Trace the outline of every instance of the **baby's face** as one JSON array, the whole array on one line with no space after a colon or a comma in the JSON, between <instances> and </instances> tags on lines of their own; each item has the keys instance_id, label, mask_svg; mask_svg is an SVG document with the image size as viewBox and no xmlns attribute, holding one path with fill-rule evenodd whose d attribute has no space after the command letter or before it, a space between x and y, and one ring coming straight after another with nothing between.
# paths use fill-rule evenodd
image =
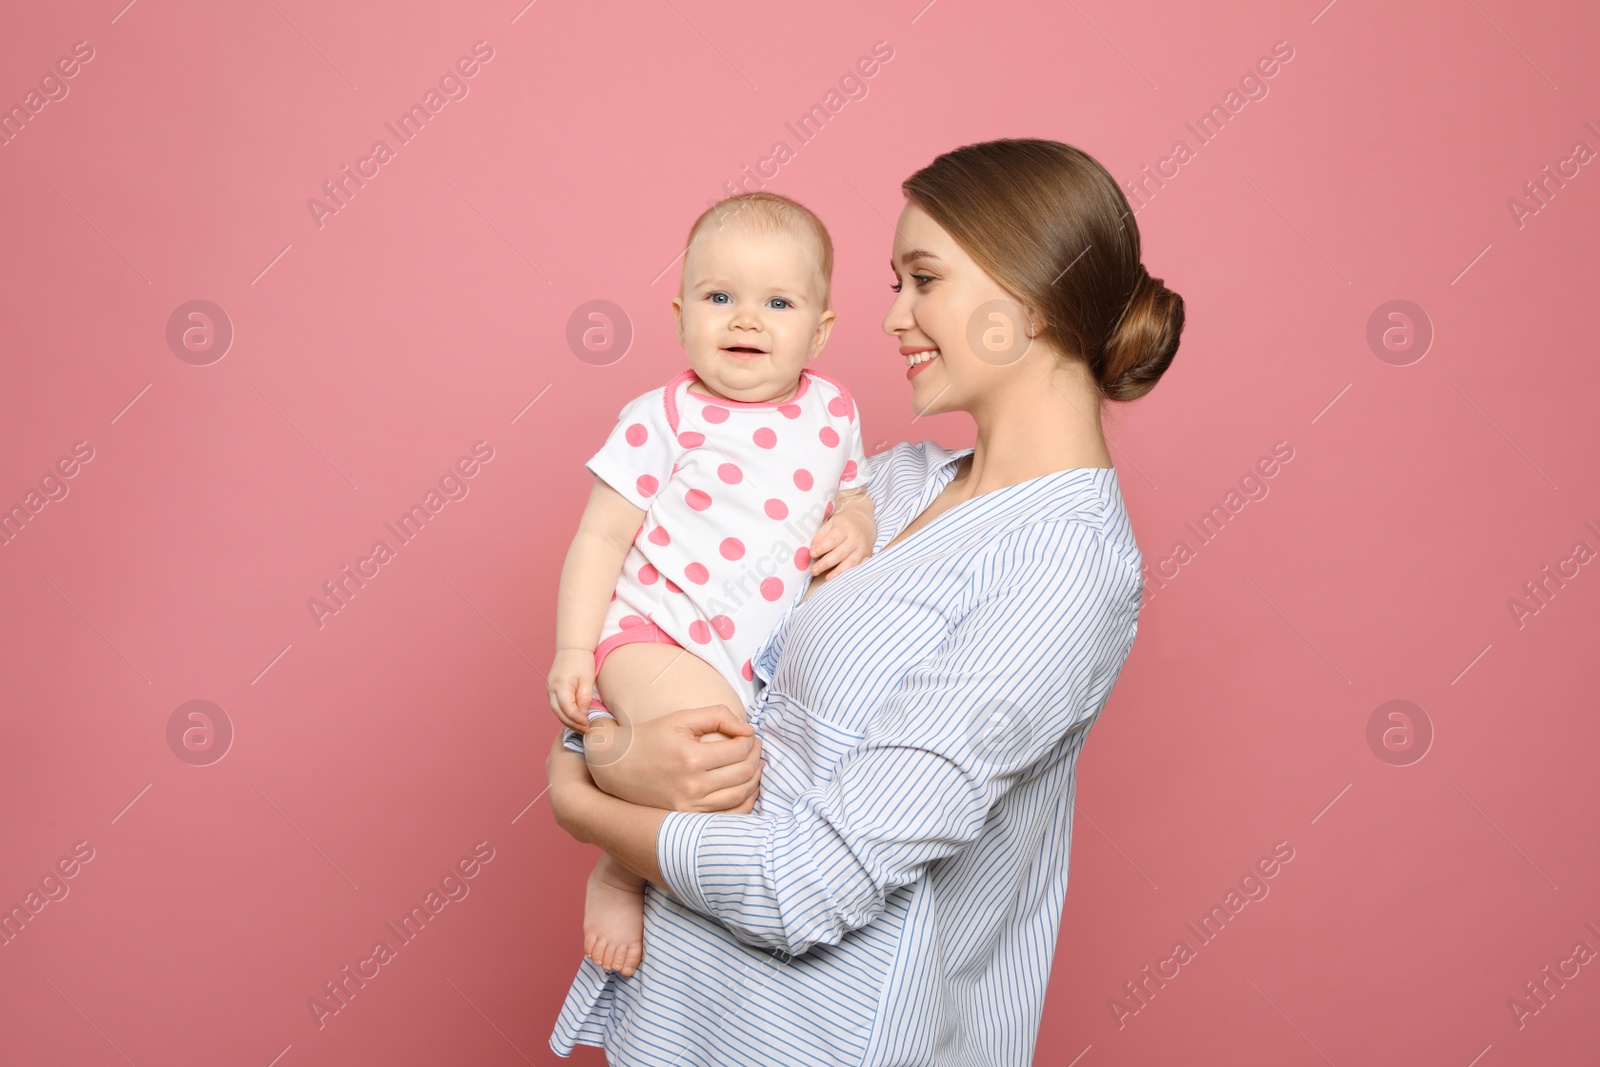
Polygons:
<instances>
[{"instance_id":1,"label":"baby's face","mask_svg":"<svg viewBox=\"0 0 1600 1067\"><path fill-rule=\"evenodd\" d=\"M804 363L815 357L826 343L835 315L821 306L816 252L805 239L781 233L753 234L737 226L718 228L713 225L698 234L685 256L682 294L672 300L681 341L694 371L711 390L726 398L746 402L787 398L797 384Z\"/></svg>"}]
</instances>

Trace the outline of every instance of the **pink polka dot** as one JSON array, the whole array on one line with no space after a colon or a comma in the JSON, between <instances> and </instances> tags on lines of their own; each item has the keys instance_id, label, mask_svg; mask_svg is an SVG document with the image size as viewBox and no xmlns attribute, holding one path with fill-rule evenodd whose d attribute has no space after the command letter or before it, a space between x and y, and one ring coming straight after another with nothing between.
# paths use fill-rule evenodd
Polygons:
<instances>
[{"instance_id":1,"label":"pink polka dot","mask_svg":"<svg viewBox=\"0 0 1600 1067\"><path fill-rule=\"evenodd\" d=\"M703 414L705 419L710 422L719 424L727 420L729 416L728 409L715 405L707 405L703 410Z\"/></svg>"},{"instance_id":2,"label":"pink polka dot","mask_svg":"<svg viewBox=\"0 0 1600 1067\"><path fill-rule=\"evenodd\" d=\"M649 541L655 544L663 546L670 544L671 539L669 534L663 526L656 526L647 536Z\"/></svg>"},{"instance_id":3,"label":"pink polka dot","mask_svg":"<svg viewBox=\"0 0 1600 1067\"><path fill-rule=\"evenodd\" d=\"M683 431L678 436L678 441L682 446L691 448L701 446L705 440L704 434L692 431Z\"/></svg>"},{"instance_id":4,"label":"pink polka dot","mask_svg":"<svg viewBox=\"0 0 1600 1067\"><path fill-rule=\"evenodd\" d=\"M626 428L625 437L629 444L635 447L642 446L648 438L648 431L641 423L633 423Z\"/></svg>"},{"instance_id":5,"label":"pink polka dot","mask_svg":"<svg viewBox=\"0 0 1600 1067\"><path fill-rule=\"evenodd\" d=\"M697 619L690 624L688 633L695 642L702 644L708 644L711 640L711 629L705 621Z\"/></svg>"},{"instance_id":6,"label":"pink polka dot","mask_svg":"<svg viewBox=\"0 0 1600 1067\"><path fill-rule=\"evenodd\" d=\"M668 591L675 593L681 593L684 591L670 579L665 579L665 585Z\"/></svg>"},{"instance_id":7,"label":"pink polka dot","mask_svg":"<svg viewBox=\"0 0 1600 1067\"><path fill-rule=\"evenodd\" d=\"M725 615L716 615L711 621L717 633L725 640L729 639L735 634L735 626L733 620Z\"/></svg>"},{"instance_id":8,"label":"pink polka dot","mask_svg":"<svg viewBox=\"0 0 1600 1067\"><path fill-rule=\"evenodd\" d=\"M857 465L852 459L846 464L841 476L843 481L850 481L856 479L857 469Z\"/></svg>"},{"instance_id":9,"label":"pink polka dot","mask_svg":"<svg viewBox=\"0 0 1600 1067\"><path fill-rule=\"evenodd\" d=\"M650 585L659 579L659 573L656 567L652 564L646 563L639 569L638 576L641 583L645 585Z\"/></svg>"},{"instance_id":10,"label":"pink polka dot","mask_svg":"<svg viewBox=\"0 0 1600 1067\"><path fill-rule=\"evenodd\" d=\"M743 480L743 473L737 465L732 463L722 463L718 469L718 474L721 480L729 484L737 484Z\"/></svg>"},{"instance_id":11,"label":"pink polka dot","mask_svg":"<svg viewBox=\"0 0 1600 1067\"><path fill-rule=\"evenodd\" d=\"M776 601L782 596L784 589L783 581L775 577L768 577L762 581L760 588L763 597L769 601Z\"/></svg>"},{"instance_id":12,"label":"pink polka dot","mask_svg":"<svg viewBox=\"0 0 1600 1067\"><path fill-rule=\"evenodd\" d=\"M835 416L844 416L848 415L850 409L849 405L842 396L836 396L829 401L827 405L827 410Z\"/></svg>"},{"instance_id":13,"label":"pink polka dot","mask_svg":"<svg viewBox=\"0 0 1600 1067\"><path fill-rule=\"evenodd\" d=\"M781 520L787 517L788 513L788 507L781 499L773 498L766 501L764 506L766 514L771 518L777 520Z\"/></svg>"},{"instance_id":14,"label":"pink polka dot","mask_svg":"<svg viewBox=\"0 0 1600 1067\"><path fill-rule=\"evenodd\" d=\"M739 560L745 553L745 547L741 540L732 536L723 540L720 545L720 553L729 560Z\"/></svg>"},{"instance_id":15,"label":"pink polka dot","mask_svg":"<svg viewBox=\"0 0 1600 1067\"><path fill-rule=\"evenodd\" d=\"M825 425L819 432L819 437L824 445L830 447L837 446L840 442L839 434L831 427Z\"/></svg>"},{"instance_id":16,"label":"pink polka dot","mask_svg":"<svg viewBox=\"0 0 1600 1067\"><path fill-rule=\"evenodd\" d=\"M775 447L777 441L777 437L774 431L769 427L761 427L754 432L753 437L753 441L761 447L769 449Z\"/></svg>"},{"instance_id":17,"label":"pink polka dot","mask_svg":"<svg viewBox=\"0 0 1600 1067\"><path fill-rule=\"evenodd\" d=\"M626 629L632 629L644 626L646 625L646 620L636 615L630 615L623 616L619 621L621 628Z\"/></svg>"},{"instance_id":18,"label":"pink polka dot","mask_svg":"<svg viewBox=\"0 0 1600 1067\"><path fill-rule=\"evenodd\" d=\"M832 514L834 507L833 503L829 502L826 506L823 516L824 522Z\"/></svg>"},{"instance_id":19,"label":"pink polka dot","mask_svg":"<svg viewBox=\"0 0 1600 1067\"><path fill-rule=\"evenodd\" d=\"M610 598L613 601L615 601L617 596L615 591L613 591Z\"/></svg>"},{"instance_id":20,"label":"pink polka dot","mask_svg":"<svg viewBox=\"0 0 1600 1067\"><path fill-rule=\"evenodd\" d=\"M793 477L794 482L797 487L803 491L809 491L812 487L814 483L813 475L807 470L803 468L796 470Z\"/></svg>"},{"instance_id":21,"label":"pink polka dot","mask_svg":"<svg viewBox=\"0 0 1600 1067\"><path fill-rule=\"evenodd\" d=\"M691 581L703 585L709 581L709 573L706 567L698 562L692 562L685 567L685 576Z\"/></svg>"},{"instance_id":22,"label":"pink polka dot","mask_svg":"<svg viewBox=\"0 0 1600 1067\"><path fill-rule=\"evenodd\" d=\"M671 473L676 474L679 469L679 465L676 463L674 463Z\"/></svg>"},{"instance_id":23,"label":"pink polka dot","mask_svg":"<svg viewBox=\"0 0 1600 1067\"><path fill-rule=\"evenodd\" d=\"M753 670L751 661L748 658L744 663L741 669L741 676L747 681L753 681Z\"/></svg>"},{"instance_id":24,"label":"pink polka dot","mask_svg":"<svg viewBox=\"0 0 1600 1067\"><path fill-rule=\"evenodd\" d=\"M805 570L809 568L811 561L810 551L808 547L802 545L794 554L793 561L796 568L800 570Z\"/></svg>"},{"instance_id":25,"label":"pink polka dot","mask_svg":"<svg viewBox=\"0 0 1600 1067\"><path fill-rule=\"evenodd\" d=\"M800 417L802 410L798 405L789 403L780 406L777 410L786 418L793 419Z\"/></svg>"},{"instance_id":26,"label":"pink polka dot","mask_svg":"<svg viewBox=\"0 0 1600 1067\"><path fill-rule=\"evenodd\" d=\"M711 507L712 499L705 491L696 488L688 491L685 499L690 507L699 511L703 511Z\"/></svg>"},{"instance_id":27,"label":"pink polka dot","mask_svg":"<svg viewBox=\"0 0 1600 1067\"><path fill-rule=\"evenodd\" d=\"M639 476L636 482L636 488L640 495L648 497L654 494L659 487L659 483L657 479L649 474Z\"/></svg>"}]
</instances>

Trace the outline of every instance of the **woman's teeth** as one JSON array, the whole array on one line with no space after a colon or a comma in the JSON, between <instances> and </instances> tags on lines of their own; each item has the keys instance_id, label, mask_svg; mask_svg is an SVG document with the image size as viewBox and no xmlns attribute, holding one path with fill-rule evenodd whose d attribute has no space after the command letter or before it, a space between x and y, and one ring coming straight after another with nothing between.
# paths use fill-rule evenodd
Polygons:
<instances>
[{"instance_id":1,"label":"woman's teeth","mask_svg":"<svg viewBox=\"0 0 1600 1067\"><path fill-rule=\"evenodd\" d=\"M940 354L938 350L923 352L906 356L908 368L932 359Z\"/></svg>"}]
</instances>

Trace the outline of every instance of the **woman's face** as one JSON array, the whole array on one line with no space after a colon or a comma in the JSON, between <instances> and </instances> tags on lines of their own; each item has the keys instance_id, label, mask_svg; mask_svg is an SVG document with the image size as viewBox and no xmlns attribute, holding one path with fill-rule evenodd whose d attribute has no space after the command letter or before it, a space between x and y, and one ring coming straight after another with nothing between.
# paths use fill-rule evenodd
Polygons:
<instances>
[{"instance_id":1,"label":"woman's face","mask_svg":"<svg viewBox=\"0 0 1600 1067\"><path fill-rule=\"evenodd\" d=\"M890 263L896 277L895 298L882 324L885 332L899 338L901 357L917 356L927 361L907 368L912 387L912 406L919 416L954 410L971 410L980 397L1017 379L1008 370L1026 353L1031 343L1026 315L1016 300L974 261L937 222L915 204L908 204L899 218Z\"/></svg>"}]
</instances>

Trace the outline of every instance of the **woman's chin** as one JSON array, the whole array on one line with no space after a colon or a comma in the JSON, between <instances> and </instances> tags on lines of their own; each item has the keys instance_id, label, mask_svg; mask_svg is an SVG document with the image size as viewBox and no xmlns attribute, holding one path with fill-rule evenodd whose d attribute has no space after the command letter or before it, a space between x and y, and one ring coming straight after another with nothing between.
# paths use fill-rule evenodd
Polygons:
<instances>
[{"instance_id":1,"label":"woman's chin","mask_svg":"<svg viewBox=\"0 0 1600 1067\"><path fill-rule=\"evenodd\" d=\"M915 415L928 416L944 413L951 409L948 383L935 383L924 375L911 380L911 407Z\"/></svg>"}]
</instances>

